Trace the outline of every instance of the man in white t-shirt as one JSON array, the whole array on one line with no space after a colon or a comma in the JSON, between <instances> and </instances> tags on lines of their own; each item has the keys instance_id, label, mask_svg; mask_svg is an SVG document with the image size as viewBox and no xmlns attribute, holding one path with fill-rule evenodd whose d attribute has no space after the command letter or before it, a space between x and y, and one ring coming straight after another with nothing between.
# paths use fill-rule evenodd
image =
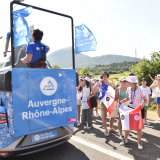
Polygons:
<instances>
[{"instance_id":1,"label":"man in white t-shirt","mask_svg":"<svg viewBox=\"0 0 160 160\"><path fill-rule=\"evenodd\" d=\"M144 107L144 124L149 125L151 124L147 121L147 110L149 109L150 105L150 98L151 92L150 88L146 86L147 82L146 78L142 78L141 80L142 86L141 87L144 91L148 102L147 103Z\"/></svg>"}]
</instances>

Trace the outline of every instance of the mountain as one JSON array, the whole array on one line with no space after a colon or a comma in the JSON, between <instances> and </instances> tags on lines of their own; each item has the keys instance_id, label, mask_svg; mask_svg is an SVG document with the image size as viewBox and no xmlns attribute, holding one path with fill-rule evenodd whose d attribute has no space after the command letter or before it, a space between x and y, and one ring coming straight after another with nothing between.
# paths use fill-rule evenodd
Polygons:
<instances>
[{"instance_id":1,"label":"mountain","mask_svg":"<svg viewBox=\"0 0 160 160\"><path fill-rule=\"evenodd\" d=\"M79 55L75 54L75 64L77 68L82 67L90 67L101 64L102 66L103 64L108 65L114 63L122 62L126 61L130 61L134 62L135 60L135 58L133 57L118 55L113 55L109 54L101 56L93 57L88 56L80 53ZM71 48L69 47L67 48L61 49L54 52L47 56L47 60L50 62L51 66L56 65L60 66L62 68L72 68L72 55ZM141 59L139 58L137 58L137 61L141 61Z\"/></svg>"}]
</instances>

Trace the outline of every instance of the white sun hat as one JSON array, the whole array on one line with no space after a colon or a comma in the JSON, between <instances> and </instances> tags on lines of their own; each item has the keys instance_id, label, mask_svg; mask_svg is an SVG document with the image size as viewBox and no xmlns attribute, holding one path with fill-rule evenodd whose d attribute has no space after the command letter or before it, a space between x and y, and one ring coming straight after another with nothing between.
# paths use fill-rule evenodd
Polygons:
<instances>
[{"instance_id":1,"label":"white sun hat","mask_svg":"<svg viewBox=\"0 0 160 160\"><path fill-rule=\"evenodd\" d=\"M126 78L126 82L127 81L131 83L138 83L138 77L136 76L129 76Z\"/></svg>"},{"instance_id":2,"label":"white sun hat","mask_svg":"<svg viewBox=\"0 0 160 160\"><path fill-rule=\"evenodd\" d=\"M92 81L87 77L83 79L86 80L89 82Z\"/></svg>"}]
</instances>

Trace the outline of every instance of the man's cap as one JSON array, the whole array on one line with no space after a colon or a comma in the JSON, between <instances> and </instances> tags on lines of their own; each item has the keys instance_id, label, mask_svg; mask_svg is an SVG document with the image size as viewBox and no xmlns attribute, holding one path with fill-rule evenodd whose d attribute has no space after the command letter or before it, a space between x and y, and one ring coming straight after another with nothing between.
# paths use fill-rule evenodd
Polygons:
<instances>
[{"instance_id":1,"label":"man's cap","mask_svg":"<svg viewBox=\"0 0 160 160\"><path fill-rule=\"evenodd\" d=\"M146 78L142 78L141 81L145 80L147 82Z\"/></svg>"},{"instance_id":2,"label":"man's cap","mask_svg":"<svg viewBox=\"0 0 160 160\"><path fill-rule=\"evenodd\" d=\"M129 76L137 76L133 73L130 73Z\"/></svg>"}]
</instances>

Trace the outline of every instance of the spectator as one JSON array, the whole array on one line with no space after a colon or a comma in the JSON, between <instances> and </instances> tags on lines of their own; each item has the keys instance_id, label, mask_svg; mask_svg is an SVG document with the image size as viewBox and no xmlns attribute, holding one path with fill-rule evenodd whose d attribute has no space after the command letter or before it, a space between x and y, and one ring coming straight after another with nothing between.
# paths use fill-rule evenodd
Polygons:
<instances>
[{"instance_id":1,"label":"spectator","mask_svg":"<svg viewBox=\"0 0 160 160\"><path fill-rule=\"evenodd\" d=\"M133 108L137 108L140 104L141 105L141 109L143 109L147 102L147 101L144 90L137 85L138 83L138 78L135 76L130 76L126 79L129 83L130 87L127 88L127 98L124 99L119 102L121 103L125 103L123 102L130 101L129 106ZM140 130L137 130L138 142L138 149L143 149L143 147L141 141L142 133L142 129L138 129ZM124 145L128 143L127 136L128 138L129 131L125 131L125 138L120 144L120 145Z\"/></svg>"},{"instance_id":2,"label":"spectator","mask_svg":"<svg viewBox=\"0 0 160 160\"><path fill-rule=\"evenodd\" d=\"M79 75L79 71L77 69L76 74L76 87L80 86L79 85L79 78L78 80Z\"/></svg>"},{"instance_id":3,"label":"spectator","mask_svg":"<svg viewBox=\"0 0 160 160\"><path fill-rule=\"evenodd\" d=\"M87 102L87 100L91 100L89 99L95 95L93 88L90 84L90 82L89 84L90 79L86 77L84 80L82 92L83 92L82 101L82 125L84 125L84 129L91 129L92 127L92 108L90 108ZM91 94L92 91L92 96ZM87 119L87 124L86 122ZM88 127L87 125L88 123Z\"/></svg>"},{"instance_id":4,"label":"spectator","mask_svg":"<svg viewBox=\"0 0 160 160\"><path fill-rule=\"evenodd\" d=\"M143 78L141 79L142 85L140 88L142 88L144 91L148 102L147 103L144 107L144 124L149 125L151 124L147 121L147 110L149 109L150 105L150 97L151 93L150 88L146 86L147 82L146 78Z\"/></svg>"},{"instance_id":5,"label":"spectator","mask_svg":"<svg viewBox=\"0 0 160 160\"><path fill-rule=\"evenodd\" d=\"M151 75L149 74L151 73L148 74L152 81L155 82L153 81L157 80L157 76L156 75L154 80Z\"/></svg>"},{"instance_id":6,"label":"spectator","mask_svg":"<svg viewBox=\"0 0 160 160\"><path fill-rule=\"evenodd\" d=\"M92 79L94 80L94 87L93 88L95 93L95 97L97 102L97 107L95 107L96 112L96 116L99 116L98 111L98 107L99 93L99 86L97 85L96 87L97 80L96 82L96 78ZM94 117L94 112L93 115Z\"/></svg>"},{"instance_id":7,"label":"spectator","mask_svg":"<svg viewBox=\"0 0 160 160\"><path fill-rule=\"evenodd\" d=\"M157 75L157 80L155 82L154 81L150 87L151 89L154 88L158 91L160 91L160 74ZM160 122L160 97L157 97L156 100L157 108L158 116L159 118L158 119Z\"/></svg>"},{"instance_id":8,"label":"spectator","mask_svg":"<svg viewBox=\"0 0 160 160\"><path fill-rule=\"evenodd\" d=\"M77 88L77 115L78 119L77 126L80 126L80 119L81 105L81 100L83 85L83 79L81 79L83 78L79 79L79 86Z\"/></svg>"},{"instance_id":9,"label":"spectator","mask_svg":"<svg viewBox=\"0 0 160 160\"><path fill-rule=\"evenodd\" d=\"M106 124L107 113L108 111L106 106L105 106L103 102L101 102L100 105L102 113L102 120L104 128L105 129L104 134L105 136L109 136L109 133L107 129L107 122ZM112 77L111 79L112 83L111 83L108 81L109 75L107 72L103 72L101 76L101 81L97 83L96 82L95 88L97 85L100 86L98 85L102 86L102 82L103 83L107 85L112 87L112 88L114 87L114 83ZM113 132L118 133L112 128L111 127L112 125L113 127L114 118L111 118L110 120L110 132Z\"/></svg>"},{"instance_id":10,"label":"spectator","mask_svg":"<svg viewBox=\"0 0 160 160\"><path fill-rule=\"evenodd\" d=\"M120 87L117 88L115 94L115 101L119 102L120 101L127 97L127 95L126 90L127 92L126 82L127 82L125 77L121 77L120 80ZM122 132L122 123L121 125L120 113L119 116L118 126L120 134L120 138L123 139L124 137L123 133Z\"/></svg>"},{"instance_id":11,"label":"spectator","mask_svg":"<svg viewBox=\"0 0 160 160\"><path fill-rule=\"evenodd\" d=\"M118 88L120 84L120 82L116 76L115 80L116 78L115 87L116 88Z\"/></svg>"}]
</instances>

